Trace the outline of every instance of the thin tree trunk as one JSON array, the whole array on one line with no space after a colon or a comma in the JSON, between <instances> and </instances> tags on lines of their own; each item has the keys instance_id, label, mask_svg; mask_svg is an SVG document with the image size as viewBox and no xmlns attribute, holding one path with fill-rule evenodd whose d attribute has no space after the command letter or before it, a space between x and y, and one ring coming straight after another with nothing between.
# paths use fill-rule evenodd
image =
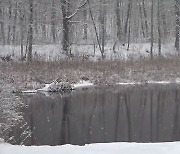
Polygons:
<instances>
[{"instance_id":1,"label":"thin tree trunk","mask_svg":"<svg viewBox=\"0 0 180 154\"><path fill-rule=\"evenodd\" d=\"M29 8L30 12L29 23L29 32L28 39L29 37L28 41L29 43L28 46L29 44L28 49L27 61L30 62L32 61L32 51L33 37L33 0L29 0Z\"/></svg>"},{"instance_id":2,"label":"thin tree trunk","mask_svg":"<svg viewBox=\"0 0 180 154\"><path fill-rule=\"evenodd\" d=\"M16 43L16 30L17 16L17 11L18 5L17 1L15 6L14 13L15 11L14 19L13 32L13 42L12 42L14 46Z\"/></svg>"},{"instance_id":3,"label":"thin tree trunk","mask_svg":"<svg viewBox=\"0 0 180 154\"><path fill-rule=\"evenodd\" d=\"M128 36L128 45L127 49L128 51L130 46L130 42L131 30L131 15L132 5L132 1L130 0L130 5L129 18L129 23Z\"/></svg>"},{"instance_id":4,"label":"thin tree trunk","mask_svg":"<svg viewBox=\"0 0 180 154\"><path fill-rule=\"evenodd\" d=\"M90 14L93 24L96 36L97 41L99 48L99 49L101 53L102 59L104 56L104 55L102 51L99 39L97 29L93 16L91 9L90 3L89 0L86 2L88 2L89 10Z\"/></svg>"},{"instance_id":5,"label":"thin tree trunk","mask_svg":"<svg viewBox=\"0 0 180 154\"><path fill-rule=\"evenodd\" d=\"M166 40L168 35L167 23L166 19L167 21L166 16L164 11L165 9L164 4L164 0L160 0L160 5L161 3L160 7L161 5L160 9L161 8L160 10L164 10L162 12L161 19L162 17L163 27L163 32L164 34L163 39Z\"/></svg>"},{"instance_id":6,"label":"thin tree trunk","mask_svg":"<svg viewBox=\"0 0 180 154\"><path fill-rule=\"evenodd\" d=\"M1 21L0 19L1 31L1 36L2 44L5 45L6 43L5 39L5 35L4 30L5 32L4 20L4 16L2 6L2 2L0 2L0 13Z\"/></svg>"},{"instance_id":7,"label":"thin tree trunk","mask_svg":"<svg viewBox=\"0 0 180 154\"><path fill-rule=\"evenodd\" d=\"M100 0L100 5L101 3L100 8L100 29L99 38L101 41L101 50L103 57L102 57L104 60L105 56L104 58L105 46L105 42L106 28L105 24L106 14L106 10L105 6L106 4L105 0Z\"/></svg>"},{"instance_id":8,"label":"thin tree trunk","mask_svg":"<svg viewBox=\"0 0 180 154\"><path fill-rule=\"evenodd\" d=\"M121 34L122 36L122 28L120 16L120 5L121 1L120 3L121 0L116 0L116 8L115 6L116 10L116 20L117 34L117 38L120 42L122 38Z\"/></svg>"},{"instance_id":9,"label":"thin tree trunk","mask_svg":"<svg viewBox=\"0 0 180 154\"><path fill-rule=\"evenodd\" d=\"M44 40L46 40L46 36L47 38L46 33L46 12L44 11L42 18L42 26L41 24L42 30L42 36Z\"/></svg>"},{"instance_id":10,"label":"thin tree trunk","mask_svg":"<svg viewBox=\"0 0 180 154\"><path fill-rule=\"evenodd\" d=\"M130 14L130 11L131 7L130 9L131 5L131 0L129 0L128 5L127 12L127 16L124 28L124 41L126 42L127 35L128 31L128 26Z\"/></svg>"},{"instance_id":11,"label":"thin tree trunk","mask_svg":"<svg viewBox=\"0 0 180 154\"><path fill-rule=\"evenodd\" d=\"M52 24L51 29L53 39L53 43L56 43L56 28L55 23L56 25L55 19L56 21L56 15L55 4L55 0L52 0L52 9L51 22L51 26Z\"/></svg>"},{"instance_id":12,"label":"thin tree trunk","mask_svg":"<svg viewBox=\"0 0 180 154\"><path fill-rule=\"evenodd\" d=\"M38 23L38 13L37 8L34 12L34 31L36 32L36 36L39 36Z\"/></svg>"},{"instance_id":13,"label":"thin tree trunk","mask_svg":"<svg viewBox=\"0 0 180 154\"><path fill-rule=\"evenodd\" d=\"M84 22L83 31L83 35L84 33L83 39L85 39L86 40L88 35L88 31L87 27L88 29L87 22L87 9L84 9L83 12L83 18Z\"/></svg>"},{"instance_id":14,"label":"thin tree trunk","mask_svg":"<svg viewBox=\"0 0 180 154\"><path fill-rule=\"evenodd\" d=\"M145 22L146 34L146 38L150 37L149 36L148 27L147 15L145 5L145 1L143 0L142 1L143 10L144 14Z\"/></svg>"},{"instance_id":15,"label":"thin tree trunk","mask_svg":"<svg viewBox=\"0 0 180 154\"><path fill-rule=\"evenodd\" d=\"M20 28L20 41L21 51L20 52L21 56L21 60L25 59L24 58L23 52L24 48L23 49L24 41L24 34L25 30L23 29L25 29L25 25L24 20L25 16L22 8L22 3L20 3L19 6L19 14Z\"/></svg>"},{"instance_id":16,"label":"thin tree trunk","mask_svg":"<svg viewBox=\"0 0 180 154\"><path fill-rule=\"evenodd\" d=\"M9 12L9 19L8 30L7 43L9 46L10 44L11 37L10 39L11 35L11 24L10 24L12 16L12 4L10 0L9 2L9 6L8 10L9 8L8 14Z\"/></svg>"},{"instance_id":17,"label":"thin tree trunk","mask_svg":"<svg viewBox=\"0 0 180 154\"><path fill-rule=\"evenodd\" d=\"M147 37L145 35L145 30L144 25L143 16L142 9L141 2L137 2L139 3L139 9L140 19L142 32L143 38Z\"/></svg>"},{"instance_id":18,"label":"thin tree trunk","mask_svg":"<svg viewBox=\"0 0 180 154\"><path fill-rule=\"evenodd\" d=\"M158 53L160 57L161 54L161 30L160 17L160 0L158 0L158 7L157 11L158 23L158 51L159 49Z\"/></svg>"},{"instance_id":19,"label":"thin tree trunk","mask_svg":"<svg viewBox=\"0 0 180 154\"><path fill-rule=\"evenodd\" d=\"M180 33L180 10L179 6L180 8L180 4L179 0L175 0L175 9L176 23L176 36L175 43L175 47L178 53L179 56L179 39L180 35L179 37Z\"/></svg>"},{"instance_id":20,"label":"thin tree trunk","mask_svg":"<svg viewBox=\"0 0 180 154\"><path fill-rule=\"evenodd\" d=\"M63 19L62 23L63 21L63 37L62 41L63 49L68 56L69 46L70 48L69 37L69 19L67 17L67 10L66 6L67 8L66 0L61 0L61 6Z\"/></svg>"},{"instance_id":21,"label":"thin tree trunk","mask_svg":"<svg viewBox=\"0 0 180 154\"><path fill-rule=\"evenodd\" d=\"M154 0L151 0L151 41L150 54L151 59L153 59L153 52L154 38L154 34L153 36L154 30L154 26L153 28L154 24L153 16L154 6Z\"/></svg>"}]
</instances>

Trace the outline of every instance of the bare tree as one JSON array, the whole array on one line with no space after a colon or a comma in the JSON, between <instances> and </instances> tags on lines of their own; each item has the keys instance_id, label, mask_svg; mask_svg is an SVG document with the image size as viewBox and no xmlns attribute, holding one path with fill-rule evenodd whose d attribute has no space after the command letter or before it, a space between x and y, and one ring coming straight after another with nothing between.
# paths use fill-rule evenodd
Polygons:
<instances>
[{"instance_id":1,"label":"bare tree","mask_svg":"<svg viewBox=\"0 0 180 154\"><path fill-rule=\"evenodd\" d=\"M89 0L88 1L89 11L93 24L96 36L97 41L99 48L99 49L101 53L102 59L104 59L104 53L101 47L100 41L99 38L97 29L96 25L92 12Z\"/></svg>"},{"instance_id":2,"label":"bare tree","mask_svg":"<svg viewBox=\"0 0 180 154\"><path fill-rule=\"evenodd\" d=\"M51 26L52 24L51 29L53 39L53 43L56 43L56 26L55 28L56 22L56 11L55 7L56 9L55 4L55 0L52 0L52 10L51 14L52 12L51 19Z\"/></svg>"},{"instance_id":3,"label":"bare tree","mask_svg":"<svg viewBox=\"0 0 180 154\"><path fill-rule=\"evenodd\" d=\"M10 45L11 35L11 25L10 21L11 23L12 13L12 4L11 0L9 0L8 4L9 3L8 13L9 15L9 19L8 30L7 43L9 45Z\"/></svg>"},{"instance_id":4,"label":"bare tree","mask_svg":"<svg viewBox=\"0 0 180 154\"><path fill-rule=\"evenodd\" d=\"M130 44L131 30L131 16L132 6L132 2L133 1L129 0L129 5L130 9L129 14L129 22L128 35L128 45L127 50L129 50Z\"/></svg>"},{"instance_id":5,"label":"bare tree","mask_svg":"<svg viewBox=\"0 0 180 154\"><path fill-rule=\"evenodd\" d=\"M29 0L29 13L30 11L29 18L29 25L28 40L28 44L29 42L28 48L27 61L30 62L32 61L32 52L33 38L33 0Z\"/></svg>"},{"instance_id":6,"label":"bare tree","mask_svg":"<svg viewBox=\"0 0 180 154\"><path fill-rule=\"evenodd\" d=\"M87 18L87 9L85 9L87 8L83 9L83 19L84 23L83 28L83 35L84 33L83 39L87 40L88 35L88 31Z\"/></svg>"},{"instance_id":7,"label":"bare tree","mask_svg":"<svg viewBox=\"0 0 180 154\"><path fill-rule=\"evenodd\" d=\"M120 11L121 0L116 0L115 12L116 14L116 20L117 34L117 39L120 41L122 39L122 35L121 37L122 33L122 26L121 28L122 25L121 24Z\"/></svg>"},{"instance_id":8,"label":"bare tree","mask_svg":"<svg viewBox=\"0 0 180 154\"><path fill-rule=\"evenodd\" d=\"M150 52L150 56L152 60L153 58L153 52L154 38L154 33L153 35L154 31L154 14L153 16L154 8L154 0L151 0L151 41Z\"/></svg>"},{"instance_id":9,"label":"bare tree","mask_svg":"<svg viewBox=\"0 0 180 154\"><path fill-rule=\"evenodd\" d=\"M128 3L127 13L126 20L124 28L124 41L126 41L128 30L128 24L130 19L131 11L131 2L133 1L129 0Z\"/></svg>"},{"instance_id":10,"label":"bare tree","mask_svg":"<svg viewBox=\"0 0 180 154\"><path fill-rule=\"evenodd\" d=\"M162 10L161 16L163 24L163 32L164 34L163 37L165 41L167 38L168 33L167 24L167 19L165 13L164 9L165 10L166 9L164 5L165 1L164 3L164 0L160 0L160 5L161 3L160 7L161 9L159 10Z\"/></svg>"},{"instance_id":11,"label":"bare tree","mask_svg":"<svg viewBox=\"0 0 180 154\"><path fill-rule=\"evenodd\" d=\"M99 37L101 44L101 52L103 60L105 57L104 58L105 54L104 56L105 50L105 43L106 29L106 6L105 8L106 4L106 1L104 0L100 0L100 18L99 18L100 20L100 24Z\"/></svg>"},{"instance_id":12,"label":"bare tree","mask_svg":"<svg viewBox=\"0 0 180 154\"><path fill-rule=\"evenodd\" d=\"M145 0L142 0L142 3L144 15L145 20L144 18L145 22L146 34L146 38L150 37L149 36L148 27L147 14L147 12L145 6Z\"/></svg>"},{"instance_id":13,"label":"bare tree","mask_svg":"<svg viewBox=\"0 0 180 154\"><path fill-rule=\"evenodd\" d=\"M175 10L176 24L176 36L175 43L175 47L178 53L179 56L179 39L180 35L179 37L180 33L180 1L179 0L175 0Z\"/></svg>"},{"instance_id":14,"label":"bare tree","mask_svg":"<svg viewBox=\"0 0 180 154\"><path fill-rule=\"evenodd\" d=\"M69 35L70 29L69 30L70 26L69 28L70 24L70 19L72 19L79 11L79 10L85 6L87 2L87 0L83 1L85 2L81 1L81 2L78 6L76 10L72 13L70 13L70 0L61 0L61 7L63 19L63 37L62 41L63 49L67 55L70 53L68 53L70 49L70 44L71 44L69 40Z\"/></svg>"},{"instance_id":15,"label":"bare tree","mask_svg":"<svg viewBox=\"0 0 180 154\"><path fill-rule=\"evenodd\" d=\"M16 1L14 11L14 18L13 31L13 37L12 40L13 38L12 42L14 46L16 43L16 28L17 18L17 14L18 4Z\"/></svg>"},{"instance_id":16,"label":"bare tree","mask_svg":"<svg viewBox=\"0 0 180 154\"><path fill-rule=\"evenodd\" d=\"M159 52L158 53L160 57L161 53L161 28L160 15L160 0L158 0L158 5L157 3L158 6L157 13L158 27L158 46Z\"/></svg>"},{"instance_id":17,"label":"bare tree","mask_svg":"<svg viewBox=\"0 0 180 154\"><path fill-rule=\"evenodd\" d=\"M143 14L141 2L140 1L138 2L139 8L140 20L141 24L142 34L144 38L146 37L144 25Z\"/></svg>"},{"instance_id":18,"label":"bare tree","mask_svg":"<svg viewBox=\"0 0 180 154\"><path fill-rule=\"evenodd\" d=\"M5 31L4 33L5 29L4 19L3 6L3 2L0 1L0 20L1 18L0 22L1 30L0 29L1 33L1 40L3 45L7 44L6 43L5 38Z\"/></svg>"}]
</instances>

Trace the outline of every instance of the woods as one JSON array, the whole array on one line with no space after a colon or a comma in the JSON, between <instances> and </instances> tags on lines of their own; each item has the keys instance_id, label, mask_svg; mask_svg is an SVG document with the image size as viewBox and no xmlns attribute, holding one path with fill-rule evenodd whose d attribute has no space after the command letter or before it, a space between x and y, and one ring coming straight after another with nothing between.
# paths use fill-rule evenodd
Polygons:
<instances>
[{"instance_id":1,"label":"woods","mask_svg":"<svg viewBox=\"0 0 180 154\"><path fill-rule=\"evenodd\" d=\"M59 49L59 52L63 52L67 55L71 55L71 47L73 44L84 45L94 44L97 47L103 59L105 58L105 54L106 46L109 45L113 47L115 41L114 49L117 44L127 44L127 49L128 51L132 43L151 43L150 53L150 57L153 58L153 45L158 43L159 53L161 56L162 44L173 42L178 53L179 51L179 33L180 19L179 21L180 12L179 8L180 4L179 0L170 1L168 0L105 0L79 0L75 1L71 0L0 0L0 45L21 45L21 57L27 57L28 62L32 60L32 55L33 45L56 44L62 45L62 49Z\"/></svg>"}]
</instances>

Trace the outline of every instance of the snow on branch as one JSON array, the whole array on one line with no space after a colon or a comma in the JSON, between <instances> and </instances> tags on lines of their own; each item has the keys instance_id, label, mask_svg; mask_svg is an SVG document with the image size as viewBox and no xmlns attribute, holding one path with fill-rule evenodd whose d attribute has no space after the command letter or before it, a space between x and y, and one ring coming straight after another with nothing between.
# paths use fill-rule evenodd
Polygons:
<instances>
[{"instance_id":1,"label":"snow on branch","mask_svg":"<svg viewBox=\"0 0 180 154\"><path fill-rule=\"evenodd\" d=\"M66 17L66 19L70 19L76 15L80 9L86 5L87 1L88 0L84 0L86 1L81 5L79 5L77 9L76 8L75 12L70 15Z\"/></svg>"}]
</instances>

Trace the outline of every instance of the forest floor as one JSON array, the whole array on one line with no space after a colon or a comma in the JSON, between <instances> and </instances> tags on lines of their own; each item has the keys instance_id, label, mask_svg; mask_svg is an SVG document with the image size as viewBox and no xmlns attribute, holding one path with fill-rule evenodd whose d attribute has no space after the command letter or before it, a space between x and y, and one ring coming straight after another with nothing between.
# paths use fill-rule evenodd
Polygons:
<instances>
[{"instance_id":1,"label":"forest floor","mask_svg":"<svg viewBox=\"0 0 180 154\"><path fill-rule=\"evenodd\" d=\"M0 75L4 77L14 84L19 89L31 89L38 85L38 84L49 83L54 80L59 79L63 81L67 81L71 83L75 83L79 81L84 76L89 78L91 82L97 85L113 85L118 83L139 82L145 83L148 81L166 81L175 82L180 79L180 58L155 58L152 60L142 59L134 61L133 60L123 61L102 61L94 62L90 61L74 60L65 61L63 60L51 62L39 61L33 61L32 63L18 62L0 62Z\"/></svg>"}]
</instances>

